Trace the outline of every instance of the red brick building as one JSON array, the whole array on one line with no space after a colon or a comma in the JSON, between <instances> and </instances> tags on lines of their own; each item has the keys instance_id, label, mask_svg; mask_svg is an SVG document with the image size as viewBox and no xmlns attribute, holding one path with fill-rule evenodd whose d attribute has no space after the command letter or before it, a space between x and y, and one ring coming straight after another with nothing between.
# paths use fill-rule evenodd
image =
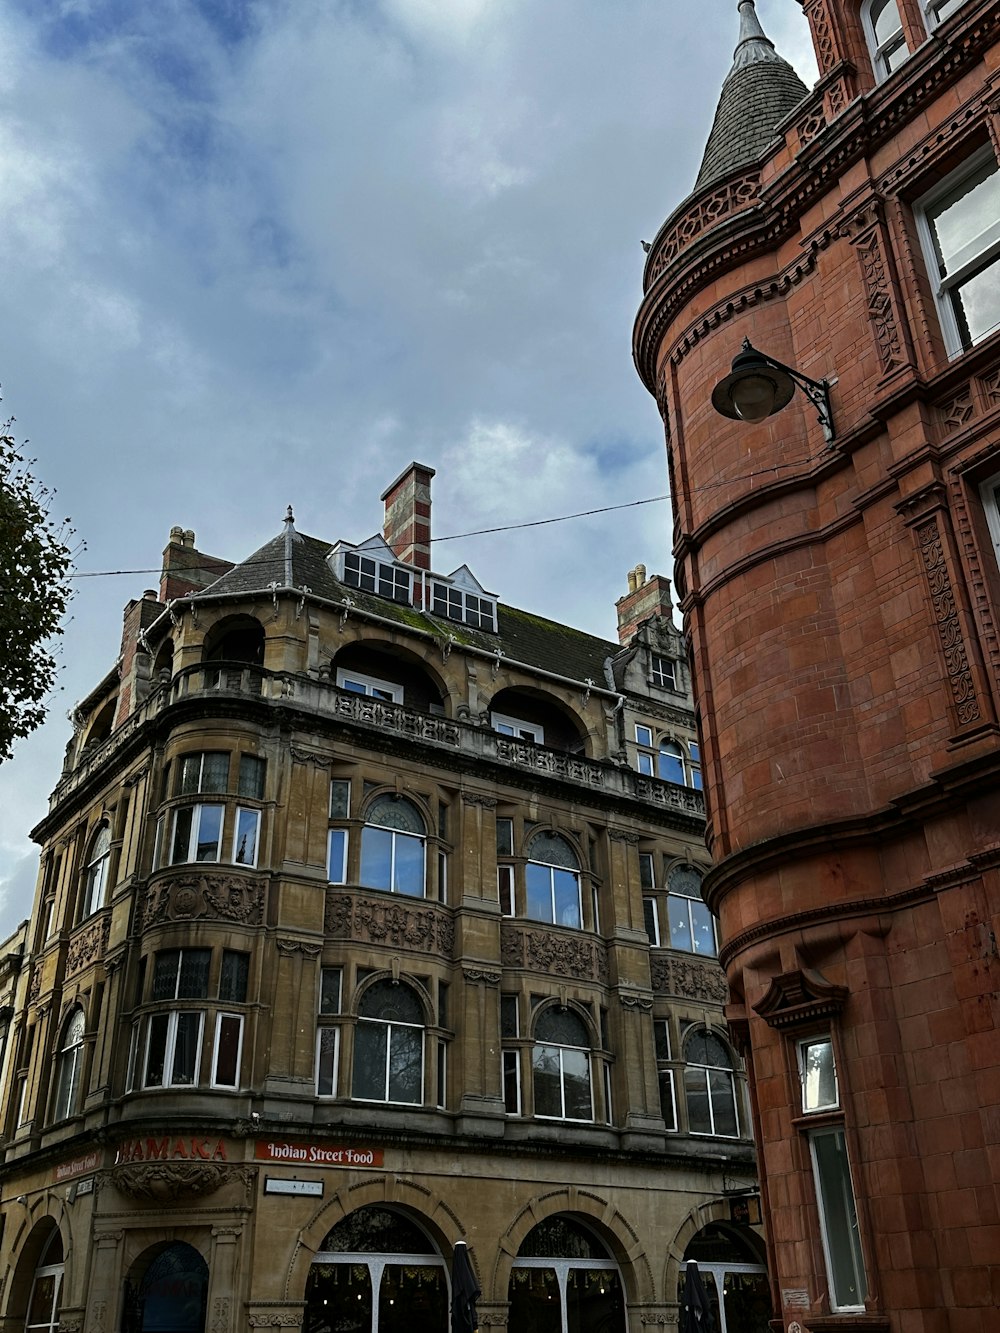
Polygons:
<instances>
[{"instance_id":1,"label":"red brick building","mask_svg":"<svg viewBox=\"0 0 1000 1333\"><path fill-rule=\"evenodd\" d=\"M1000 582L1000 4L968 0L807 0L821 79L809 93L762 33L751 0L741 0L741 35L695 190L666 221L649 251L634 344L637 367L665 419L675 511L676 580L692 644L714 865L705 893L721 923L732 1025L750 1064L772 1262L775 1329L985 1333L1000 1325ZM711 403L745 337L764 354L829 387L833 429L824 431L804 393L759 422L726 420Z\"/></svg>"}]
</instances>

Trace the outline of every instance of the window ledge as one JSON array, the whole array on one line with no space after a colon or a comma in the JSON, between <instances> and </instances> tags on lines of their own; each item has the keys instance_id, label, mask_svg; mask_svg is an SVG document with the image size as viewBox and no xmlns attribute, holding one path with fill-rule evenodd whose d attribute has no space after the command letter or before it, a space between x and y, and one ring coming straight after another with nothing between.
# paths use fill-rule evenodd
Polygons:
<instances>
[{"instance_id":1,"label":"window ledge","mask_svg":"<svg viewBox=\"0 0 1000 1333\"><path fill-rule=\"evenodd\" d=\"M890 1321L886 1315L863 1312L844 1312L840 1313L809 1317L803 1321L803 1326L807 1333L890 1333Z\"/></svg>"}]
</instances>

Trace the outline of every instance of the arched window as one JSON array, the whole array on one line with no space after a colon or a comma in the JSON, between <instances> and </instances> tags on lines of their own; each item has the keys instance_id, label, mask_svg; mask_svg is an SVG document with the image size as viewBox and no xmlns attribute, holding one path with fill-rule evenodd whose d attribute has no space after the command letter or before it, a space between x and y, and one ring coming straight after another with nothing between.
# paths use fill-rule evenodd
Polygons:
<instances>
[{"instance_id":1,"label":"arched window","mask_svg":"<svg viewBox=\"0 0 1000 1333\"><path fill-rule=\"evenodd\" d=\"M209 1274L205 1258L187 1242L173 1242L146 1250L132 1265L125 1283L122 1329L133 1333L204 1333Z\"/></svg>"},{"instance_id":2,"label":"arched window","mask_svg":"<svg viewBox=\"0 0 1000 1333\"><path fill-rule=\"evenodd\" d=\"M718 952L715 921L703 898L701 889L702 877L700 872L689 864L672 867L667 876L669 928L670 932L669 947L680 950L715 957Z\"/></svg>"},{"instance_id":3,"label":"arched window","mask_svg":"<svg viewBox=\"0 0 1000 1333\"><path fill-rule=\"evenodd\" d=\"M303 1333L330 1333L331 1329L351 1329L363 1333L379 1333L386 1330L445 1330L448 1326L448 1289L444 1261L416 1222L389 1208L374 1206L361 1209L341 1220L323 1240L313 1261L306 1287Z\"/></svg>"},{"instance_id":4,"label":"arched window","mask_svg":"<svg viewBox=\"0 0 1000 1333\"><path fill-rule=\"evenodd\" d=\"M552 1333L587 1333L592 1330L602 1333L623 1333L626 1327L624 1291L617 1266L596 1236L574 1219L559 1215L539 1223L526 1237L512 1268L508 1292L509 1306L508 1329L548 1330Z\"/></svg>"},{"instance_id":5,"label":"arched window","mask_svg":"<svg viewBox=\"0 0 1000 1333\"><path fill-rule=\"evenodd\" d=\"M104 905L109 871L111 834L109 825L105 822L99 828L92 841L84 873L81 919L88 917Z\"/></svg>"},{"instance_id":6,"label":"arched window","mask_svg":"<svg viewBox=\"0 0 1000 1333\"><path fill-rule=\"evenodd\" d=\"M369 806L361 840L360 881L366 887L419 897L425 895L425 825L417 806L404 798L387 795L378 798Z\"/></svg>"},{"instance_id":7,"label":"arched window","mask_svg":"<svg viewBox=\"0 0 1000 1333\"><path fill-rule=\"evenodd\" d=\"M56 1121L64 1119L76 1112L82 1070L84 1047L85 1017L82 1009L77 1008L66 1022L57 1059L56 1093L53 1116Z\"/></svg>"},{"instance_id":8,"label":"arched window","mask_svg":"<svg viewBox=\"0 0 1000 1333\"><path fill-rule=\"evenodd\" d=\"M589 1033L583 1021L569 1010L551 1006L540 1012L535 1025L535 1044L532 1054L535 1115L544 1118L584 1121L593 1121L593 1108Z\"/></svg>"},{"instance_id":9,"label":"arched window","mask_svg":"<svg viewBox=\"0 0 1000 1333\"><path fill-rule=\"evenodd\" d=\"M424 1013L419 998L413 990L404 984L384 980L376 982L363 993L358 1009L358 1022L355 1029L352 1097L356 1099L405 1104L422 1104L423 1098Z\"/></svg>"},{"instance_id":10,"label":"arched window","mask_svg":"<svg viewBox=\"0 0 1000 1333\"><path fill-rule=\"evenodd\" d=\"M526 871L526 916L534 920L582 929L582 913L579 865L576 855L568 842L557 834L543 832L536 835L529 844Z\"/></svg>"},{"instance_id":11,"label":"arched window","mask_svg":"<svg viewBox=\"0 0 1000 1333\"><path fill-rule=\"evenodd\" d=\"M637 769L640 773L657 776L663 780L701 790L703 785L698 743L691 741L685 745L667 736L662 736L655 742L653 730L644 724L635 724Z\"/></svg>"},{"instance_id":12,"label":"arched window","mask_svg":"<svg viewBox=\"0 0 1000 1333\"><path fill-rule=\"evenodd\" d=\"M865 0L862 10L862 20L877 81L882 81L903 63L909 56L899 12L897 0Z\"/></svg>"},{"instance_id":13,"label":"arched window","mask_svg":"<svg viewBox=\"0 0 1000 1333\"><path fill-rule=\"evenodd\" d=\"M33 1278L24 1333L57 1333L58 1329L64 1268L64 1257L62 1241L58 1229L54 1229L41 1253Z\"/></svg>"},{"instance_id":14,"label":"arched window","mask_svg":"<svg viewBox=\"0 0 1000 1333\"><path fill-rule=\"evenodd\" d=\"M721 1039L706 1029L696 1027L684 1040L685 1071L684 1076L689 1131L693 1134L734 1138L739 1136L736 1096L736 1083L732 1056Z\"/></svg>"}]
</instances>

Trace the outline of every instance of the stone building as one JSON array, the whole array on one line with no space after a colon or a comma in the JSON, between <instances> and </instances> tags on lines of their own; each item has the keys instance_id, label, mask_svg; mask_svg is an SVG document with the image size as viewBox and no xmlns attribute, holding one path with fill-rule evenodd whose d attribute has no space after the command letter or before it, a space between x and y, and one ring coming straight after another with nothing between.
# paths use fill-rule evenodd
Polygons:
<instances>
[{"instance_id":1,"label":"stone building","mask_svg":"<svg viewBox=\"0 0 1000 1333\"><path fill-rule=\"evenodd\" d=\"M1000 5L974 0L809 0L803 6L816 49L820 80L809 92L763 34L751 0L741 0L741 33L695 189L665 222L649 251L634 339L635 362L665 421L675 506L676 586L692 644L713 865L705 897L720 919L731 1034L749 1058L777 1323L784 1330L996 1331L1000 1304L1000 878L1000 169Z\"/></svg>"},{"instance_id":2,"label":"stone building","mask_svg":"<svg viewBox=\"0 0 1000 1333\"><path fill-rule=\"evenodd\" d=\"M227 1333L236 1329L445 1330L453 1246L466 1240L481 1288L480 1326L498 1329L619 1330L674 1325L684 1260L697 1258L732 1333L763 1333L767 1310L743 1069L725 1034L714 922L702 899L704 814L688 669L666 579L635 569L617 606L620 642L608 642L499 603L466 566L438 575L430 565L430 469L414 463L385 494L385 532L357 545L302 536L289 513L281 534L236 566L198 551L192 531L171 530L160 588L127 605L119 660L75 714L76 731L38 838L42 866L13 1006L4 1102L0 1306L3 1333Z\"/></svg>"}]
</instances>

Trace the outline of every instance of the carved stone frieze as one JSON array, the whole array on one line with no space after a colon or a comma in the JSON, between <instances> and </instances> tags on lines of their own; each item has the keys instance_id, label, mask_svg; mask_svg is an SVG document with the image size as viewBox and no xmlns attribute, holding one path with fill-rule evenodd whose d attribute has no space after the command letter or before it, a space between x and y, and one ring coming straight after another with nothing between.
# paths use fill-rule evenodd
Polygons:
<instances>
[{"instance_id":1,"label":"carved stone frieze","mask_svg":"<svg viewBox=\"0 0 1000 1333\"><path fill-rule=\"evenodd\" d=\"M498 970L472 967L463 967L463 976L466 981L472 984L483 984L493 986L498 985L501 979L501 974Z\"/></svg>"},{"instance_id":2,"label":"carved stone frieze","mask_svg":"<svg viewBox=\"0 0 1000 1333\"><path fill-rule=\"evenodd\" d=\"M297 746L291 745L288 749L293 762L303 765L311 765L323 771L328 771L331 763L331 756Z\"/></svg>"},{"instance_id":3,"label":"carved stone frieze","mask_svg":"<svg viewBox=\"0 0 1000 1333\"><path fill-rule=\"evenodd\" d=\"M839 57L837 51L826 5L823 0L816 0L813 4L807 5L805 11L812 35L820 76L824 75L833 68Z\"/></svg>"},{"instance_id":4,"label":"carved stone frieze","mask_svg":"<svg viewBox=\"0 0 1000 1333\"><path fill-rule=\"evenodd\" d=\"M883 375L888 375L905 363L903 341L896 313L888 265L884 254L881 221L883 214L881 200L873 197L845 221L841 229L855 247L862 273L867 299L868 317L881 362Z\"/></svg>"},{"instance_id":5,"label":"carved stone frieze","mask_svg":"<svg viewBox=\"0 0 1000 1333\"><path fill-rule=\"evenodd\" d=\"M516 967L586 981L596 981L607 985L609 976L608 949L603 943L589 937L504 924L501 930L501 962L506 967Z\"/></svg>"},{"instance_id":6,"label":"carved stone frieze","mask_svg":"<svg viewBox=\"0 0 1000 1333\"><path fill-rule=\"evenodd\" d=\"M450 959L454 949L454 924L449 914L435 905L401 898L397 895L384 898L354 897L328 889L325 908L324 927L327 936L432 953Z\"/></svg>"},{"instance_id":7,"label":"carved stone frieze","mask_svg":"<svg viewBox=\"0 0 1000 1333\"><path fill-rule=\"evenodd\" d=\"M263 923L266 888L265 882L236 874L218 873L205 874L187 873L158 880L148 887L143 907L142 926L144 930L161 923L197 919L230 921L241 925L254 926Z\"/></svg>"},{"instance_id":8,"label":"carved stone frieze","mask_svg":"<svg viewBox=\"0 0 1000 1333\"><path fill-rule=\"evenodd\" d=\"M495 809L497 805L497 798L473 792L463 792L461 798L463 804L482 807L486 809Z\"/></svg>"},{"instance_id":9,"label":"carved stone frieze","mask_svg":"<svg viewBox=\"0 0 1000 1333\"><path fill-rule=\"evenodd\" d=\"M120 1166L114 1169L114 1184L119 1191L136 1200L161 1203L206 1196L215 1192L226 1182L227 1174L223 1166L213 1163L187 1163L158 1162L139 1165Z\"/></svg>"},{"instance_id":10,"label":"carved stone frieze","mask_svg":"<svg viewBox=\"0 0 1000 1333\"><path fill-rule=\"evenodd\" d=\"M104 915L101 919L94 920L76 933L70 942L67 956L66 975L70 977L104 955L107 946L110 930L110 918Z\"/></svg>"},{"instance_id":11,"label":"carved stone frieze","mask_svg":"<svg viewBox=\"0 0 1000 1333\"><path fill-rule=\"evenodd\" d=\"M934 518L917 528L918 543L932 600L941 645L959 723L964 726L980 719L980 711L945 556L938 520Z\"/></svg>"},{"instance_id":12,"label":"carved stone frieze","mask_svg":"<svg viewBox=\"0 0 1000 1333\"><path fill-rule=\"evenodd\" d=\"M608 836L611 841L615 841L637 846L640 841L640 834L631 830L622 830L608 827Z\"/></svg>"},{"instance_id":13,"label":"carved stone frieze","mask_svg":"<svg viewBox=\"0 0 1000 1333\"><path fill-rule=\"evenodd\" d=\"M795 125L795 131L798 136L801 145L806 145L819 133L826 127L827 121L822 103L810 108L807 112Z\"/></svg>"},{"instance_id":14,"label":"carved stone frieze","mask_svg":"<svg viewBox=\"0 0 1000 1333\"><path fill-rule=\"evenodd\" d=\"M308 958L318 956L322 951L321 946L296 939L277 937L275 942L278 953L287 956L301 954Z\"/></svg>"},{"instance_id":15,"label":"carved stone frieze","mask_svg":"<svg viewBox=\"0 0 1000 1333\"><path fill-rule=\"evenodd\" d=\"M285 1328L297 1328L301 1326L302 1320L302 1314L286 1313L276 1312L255 1312L249 1314L248 1321L251 1328L268 1328L272 1327Z\"/></svg>"},{"instance_id":16,"label":"carved stone frieze","mask_svg":"<svg viewBox=\"0 0 1000 1333\"><path fill-rule=\"evenodd\" d=\"M1000 367L979 378L979 383L989 411L1000 406Z\"/></svg>"},{"instance_id":17,"label":"carved stone frieze","mask_svg":"<svg viewBox=\"0 0 1000 1333\"><path fill-rule=\"evenodd\" d=\"M32 972L28 988L27 1001L30 1004L36 1002L40 993L43 964L41 960L35 964Z\"/></svg>"},{"instance_id":18,"label":"carved stone frieze","mask_svg":"<svg viewBox=\"0 0 1000 1333\"><path fill-rule=\"evenodd\" d=\"M753 205L757 200L761 177L759 171L753 171L718 185L707 193L699 196L670 223L665 233L655 242L646 278L646 286L650 285L678 254L704 230L714 226L732 213Z\"/></svg>"},{"instance_id":19,"label":"carved stone frieze","mask_svg":"<svg viewBox=\"0 0 1000 1333\"><path fill-rule=\"evenodd\" d=\"M728 997L728 987L722 969L717 963L690 958L670 957L654 957L651 962L651 981L655 992L687 999L701 1000L724 1005Z\"/></svg>"},{"instance_id":20,"label":"carved stone frieze","mask_svg":"<svg viewBox=\"0 0 1000 1333\"><path fill-rule=\"evenodd\" d=\"M350 720L377 727L382 730L417 740L423 739L456 747L460 745L460 729L454 721L409 710L403 707L347 692L337 694L333 701L333 712Z\"/></svg>"},{"instance_id":21,"label":"carved stone frieze","mask_svg":"<svg viewBox=\"0 0 1000 1333\"><path fill-rule=\"evenodd\" d=\"M626 1009L647 1011L652 1009L653 1000L651 996L642 994L633 993L619 993L619 999L622 1007Z\"/></svg>"},{"instance_id":22,"label":"carved stone frieze","mask_svg":"<svg viewBox=\"0 0 1000 1333\"><path fill-rule=\"evenodd\" d=\"M959 429L967 423L975 413L975 404L973 399L971 385L966 384L947 401L939 405L938 409L944 434L948 435Z\"/></svg>"}]
</instances>

